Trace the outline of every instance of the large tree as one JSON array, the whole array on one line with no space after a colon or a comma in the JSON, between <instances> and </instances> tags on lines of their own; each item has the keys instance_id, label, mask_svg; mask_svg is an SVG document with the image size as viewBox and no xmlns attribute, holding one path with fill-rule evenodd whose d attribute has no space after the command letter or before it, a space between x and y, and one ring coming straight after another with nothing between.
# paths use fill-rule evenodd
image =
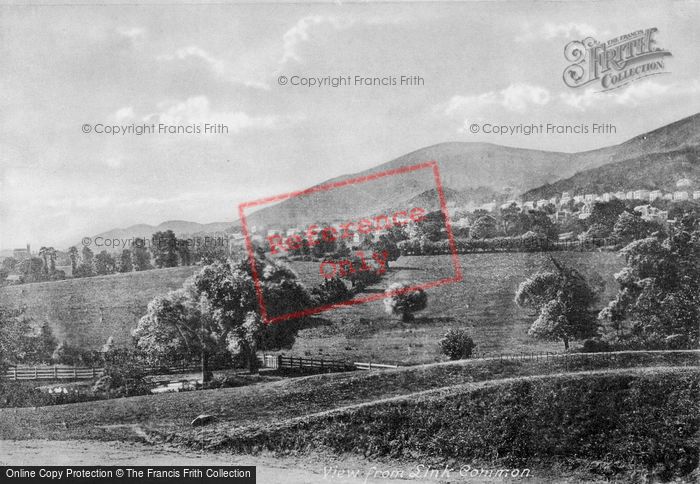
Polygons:
<instances>
[{"instance_id":1,"label":"large tree","mask_svg":"<svg viewBox=\"0 0 700 484\"><path fill-rule=\"evenodd\" d=\"M681 339L683 345L690 347L697 344L700 325L700 230L696 217L684 217L677 225L671 227L668 236L661 235L634 241L620 251L627 264L615 277L620 287L616 297L599 313L599 318L617 332L619 337L632 336L647 344L663 344L663 340L670 337ZM630 330L631 335L623 335L626 328Z\"/></svg>"},{"instance_id":2,"label":"large tree","mask_svg":"<svg viewBox=\"0 0 700 484\"><path fill-rule=\"evenodd\" d=\"M292 346L300 321L290 320L264 325L255 314L259 309L251 267L247 259L237 263L219 262L206 267L186 281L183 288L155 299L149 305L148 312L140 321L135 334L138 347L156 359L171 360L176 357L192 358L200 355L204 382L210 378L208 362L211 355L227 349L244 358L252 372L256 367L256 350L261 349L276 349ZM309 296L288 267L256 257L255 264L268 314L274 316L293 312L308 308L310 303Z\"/></svg>"},{"instance_id":3,"label":"large tree","mask_svg":"<svg viewBox=\"0 0 700 484\"><path fill-rule=\"evenodd\" d=\"M163 268L176 267L178 264L178 241L173 231L168 229L167 231L160 231L153 234L152 239L151 249L156 267Z\"/></svg>"},{"instance_id":4,"label":"large tree","mask_svg":"<svg viewBox=\"0 0 700 484\"><path fill-rule=\"evenodd\" d=\"M563 341L566 350L571 340L589 337L596 335L597 329L595 317L591 310L591 306L597 301L597 295L580 272L573 268L568 267L553 258L551 260L556 270L536 273L525 281L521 283L516 293L515 301L519 306L533 309L537 316L530 328L528 334L537 338Z\"/></svg>"}]
</instances>

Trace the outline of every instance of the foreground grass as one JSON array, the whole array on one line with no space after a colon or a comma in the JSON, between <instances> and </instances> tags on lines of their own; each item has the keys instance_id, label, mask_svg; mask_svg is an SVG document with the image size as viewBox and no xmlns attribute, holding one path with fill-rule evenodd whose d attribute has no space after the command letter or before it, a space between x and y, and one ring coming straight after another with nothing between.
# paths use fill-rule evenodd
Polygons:
<instances>
[{"instance_id":1,"label":"foreground grass","mask_svg":"<svg viewBox=\"0 0 700 484\"><path fill-rule=\"evenodd\" d=\"M357 454L373 459L386 457L439 464L462 461L492 466L527 467L534 461L547 461L601 476L666 481L676 476L685 477L697 471L700 422L696 411L700 402L700 374L697 368L662 367L589 371L576 373L513 378L466 384L356 405L269 425L230 429L226 432L207 432L196 442L208 448L242 453L263 451L290 452L317 452L326 449L339 454Z\"/></svg>"},{"instance_id":2,"label":"foreground grass","mask_svg":"<svg viewBox=\"0 0 700 484\"><path fill-rule=\"evenodd\" d=\"M201 435L189 426L190 420L200 413L216 414L219 423L207 428L207 432L227 431L234 427L263 425L356 404L473 382L570 372L620 368L637 368L661 366L693 367L698 365L698 352L620 352L608 358L581 356L542 361L467 360L410 367L378 372L362 372L327 374L238 388L145 396L38 408L13 408L0 410L0 439L24 439L37 438L58 439L147 440L153 434L186 440L201 439Z\"/></svg>"}]
</instances>

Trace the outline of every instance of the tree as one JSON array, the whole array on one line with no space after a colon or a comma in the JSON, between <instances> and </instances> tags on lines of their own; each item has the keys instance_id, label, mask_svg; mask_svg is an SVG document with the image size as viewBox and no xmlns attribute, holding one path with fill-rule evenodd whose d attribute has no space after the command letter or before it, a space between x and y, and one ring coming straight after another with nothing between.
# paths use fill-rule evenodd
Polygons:
<instances>
[{"instance_id":1,"label":"tree","mask_svg":"<svg viewBox=\"0 0 700 484\"><path fill-rule=\"evenodd\" d=\"M96 274L100 275L113 274L116 270L116 263L114 257L107 252L108 251L103 250L95 257L94 261L94 265Z\"/></svg>"},{"instance_id":2,"label":"tree","mask_svg":"<svg viewBox=\"0 0 700 484\"><path fill-rule=\"evenodd\" d=\"M151 249L154 259L154 264L159 268L163 268L176 267L178 264L178 242L173 230L168 230L163 232L160 231L153 234Z\"/></svg>"},{"instance_id":3,"label":"tree","mask_svg":"<svg viewBox=\"0 0 700 484\"><path fill-rule=\"evenodd\" d=\"M121 273L133 272L132 254L129 249L123 249L119 259L118 267L118 271Z\"/></svg>"},{"instance_id":4,"label":"tree","mask_svg":"<svg viewBox=\"0 0 700 484\"><path fill-rule=\"evenodd\" d=\"M597 331L595 320L590 308L597 299L596 293L589 285L586 280L577 270L570 268L551 258L556 270L551 272L538 272L520 284L515 297L515 301L519 306L533 309L538 315L529 330L528 334L537 338L556 340L562 340L566 349L568 349L570 340L594 336Z\"/></svg>"},{"instance_id":5,"label":"tree","mask_svg":"<svg viewBox=\"0 0 700 484\"><path fill-rule=\"evenodd\" d=\"M299 327L299 321L293 320L264 325L250 315L258 310L258 303L250 265L246 259L237 263L229 262L224 263L218 262L206 267L186 281L182 288L154 299L149 305L147 314L139 322L135 335L138 347L156 360L200 356L204 382L208 381L210 374L208 364L210 356L226 351L232 351L245 359L251 371L255 370L255 352L259 349L276 349L292 346ZM267 259L255 258L255 266L268 313L272 316L294 312L309 307L309 296L289 268Z\"/></svg>"},{"instance_id":6,"label":"tree","mask_svg":"<svg viewBox=\"0 0 700 484\"><path fill-rule=\"evenodd\" d=\"M23 278L24 282L37 282L45 280L46 276L44 272L44 263L42 259L37 257L31 257L21 261L18 269L21 274L23 274Z\"/></svg>"},{"instance_id":7,"label":"tree","mask_svg":"<svg viewBox=\"0 0 700 484\"><path fill-rule=\"evenodd\" d=\"M608 202L595 202L592 207L590 216L586 220L588 227L595 225L599 225L605 228L607 232L606 236L611 232L621 213L626 212L626 206L623 201L615 199Z\"/></svg>"},{"instance_id":8,"label":"tree","mask_svg":"<svg viewBox=\"0 0 700 484\"><path fill-rule=\"evenodd\" d=\"M623 329L628 326L631 331L629 337L641 340L643 345L652 345L664 344L663 340L669 338L684 339L684 346L693 347L697 344L700 327L700 231L696 217L684 217L677 225L671 228L668 236L649 237L632 242L620 251L627 264L615 277L619 285L617 296L599 313L599 318L617 332L619 337L625 337Z\"/></svg>"},{"instance_id":9,"label":"tree","mask_svg":"<svg viewBox=\"0 0 700 484\"><path fill-rule=\"evenodd\" d=\"M71 246L68 250L68 254L71 262L71 274L74 274L78 265L79 257L78 251L76 247L75 246Z\"/></svg>"},{"instance_id":10,"label":"tree","mask_svg":"<svg viewBox=\"0 0 700 484\"><path fill-rule=\"evenodd\" d=\"M94 256L92 250L88 246L84 246L82 250L82 259L80 264L74 272L74 277L89 277L94 275L95 271L93 262Z\"/></svg>"},{"instance_id":11,"label":"tree","mask_svg":"<svg viewBox=\"0 0 700 484\"><path fill-rule=\"evenodd\" d=\"M453 360L465 359L471 357L473 349L476 346L466 329L450 329L439 343L441 352Z\"/></svg>"},{"instance_id":12,"label":"tree","mask_svg":"<svg viewBox=\"0 0 700 484\"><path fill-rule=\"evenodd\" d=\"M146 247L145 239L140 239L138 238L134 240L134 247L132 253L132 261L133 267L135 271L142 271L149 270L153 268L151 264L151 257L149 252Z\"/></svg>"},{"instance_id":13,"label":"tree","mask_svg":"<svg viewBox=\"0 0 700 484\"><path fill-rule=\"evenodd\" d=\"M314 306L318 306L343 302L352 299L352 293L347 288L344 282L338 277L332 277L334 278L325 279L318 287L311 289L311 295Z\"/></svg>"},{"instance_id":14,"label":"tree","mask_svg":"<svg viewBox=\"0 0 700 484\"><path fill-rule=\"evenodd\" d=\"M48 278L49 272L49 268L47 260L48 252L48 248L42 246L39 250L39 255L43 260L43 271L46 277L47 278Z\"/></svg>"},{"instance_id":15,"label":"tree","mask_svg":"<svg viewBox=\"0 0 700 484\"><path fill-rule=\"evenodd\" d=\"M141 318L134 333L138 349L144 352L153 363L165 363L181 362L183 358L191 358L200 356L203 383L210 381L211 373L208 363L210 355L221 341L222 329L217 327L210 310L210 305L206 299L199 296L191 281L182 288L157 297L149 303L146 315Z\"/></svg>"},{"instance_id":16,"label":"tree","mask_svg":"<svg viewBox=\"0 0 700 484\"><path fill-rule=\"evenodd\" d=\"M493 238L496 234L496 221L493 217L489 215L484 215L486 216L479 217L474 223L471 228L471 235L473 238L480 239Z\"/></svg>"},{"instance_id":17,"label":"tree","mask_svg":"<svg viewBox=\"0 0 700 484\"><path fill-rule=\"evenodd\" d=\"M661 228L657 225L644 220L638 213L623 211L619 216L612 230L611 236L618 242L626 245L635 240L642 239Z\"/></svg>"},{"instance_id":18,"label":"tree","mask_svg":"<svg viewBox=\"0 0 700 484\"><path fill-rule=\"evenodd\" d=\"M373 250L377 253L386 254L386 258L387 266L389 262L396 261L401 255L397 244L390 236L386 235L381 235L375 244L373 244Z\"/></svg>"},{"instance_id":19,"label":"tree","mask_svg":"<svg viewBox=\"0 0 700 484\"><path fill-rule=\"evenodd\" d=\"M386 296L384 303L386 312L392 315L400 316L405 323L414 319L413 313L423 310L427 307L427 294L421 288L413 288L413 285L409 283L394 283L388 287L385 292Z\"/></svg>"}]
</instances>

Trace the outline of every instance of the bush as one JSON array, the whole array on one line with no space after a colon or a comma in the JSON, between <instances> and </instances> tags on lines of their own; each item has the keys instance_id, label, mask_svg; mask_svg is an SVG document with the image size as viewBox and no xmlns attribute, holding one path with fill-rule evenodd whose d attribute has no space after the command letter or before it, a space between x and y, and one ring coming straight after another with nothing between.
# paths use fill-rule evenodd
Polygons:
<instances>
[{"instance_id":1,"label":"bush","mask_svg":"<svg viewBox=\"0 0 700 484\"><path fill-rule=\"evenodd\" d=\"M418 288L412 289L413 284L407 283L394 283L388 287L385 292L387 296L384 300L385 309L387 313L394 315L400 315L404 322L410 321L414 319L413 313L423 310L427 307L427 294L423 290Z\"/></svg>"},{"instance_id":2,"label":"bush","mask_svg":"<svg viewBox=\"0 0 700 484\"><path fill-rule=\"evenodd\" d=\"M439 345L442 353L449 357L452 360L466 359L470 357L475 346L476 346L473 340L465 329L452 329L447 332L442 340L440 340Z\"/></svg>"},{"instance_id":3,"label":"bush","mask_svg":"<svg viewBox=\"0 0 700 484\"><path fill-rule=\"evenodd\" d=\"M352 293L347 288L344 282L337 277L333 277L322 282L318 287L311 289L311 297L313 306L320 306L328 304L333 304L350 300L352 297Z\"/></svg>"},{"instance_id":4,"label":"bush","mask_svg":"<svg viewBox=\"0 0 700 484\"><path fill-rule=\"evenodd\" d=\"M585 340L581 348L581 352L587 353L606 352L612 351L611 345L605 341L595 338L592 338Z\"/></svg>"}]
</instances>

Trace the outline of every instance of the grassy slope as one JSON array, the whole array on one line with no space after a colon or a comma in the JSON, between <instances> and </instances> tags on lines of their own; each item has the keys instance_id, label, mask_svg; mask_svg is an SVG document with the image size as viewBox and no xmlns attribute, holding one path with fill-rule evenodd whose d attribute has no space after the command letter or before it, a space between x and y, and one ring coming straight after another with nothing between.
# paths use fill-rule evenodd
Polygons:
<instances>
[{"instance_id":1,"label":"grassy slope","mask_svg":"<svg viewBox=\"0 0 700 484\"><path fill-rule=\"evenodd\" d=\"M198 270L199 266L189 266L78 279L28 284L0 288L0 304L15 307L26 306L28 315L39 324L48 321L57 337L82 347L98 349L103 345L109 336L113 336L116 344L130 343L130 332L144 313L149 302L156 296L181 286L185 279Z\"/></svg>"},{"instance_id":2,"label":"grassy slope","mask_svg":"<svg viewBox=\"0 0 700 484\"><path fill-rule=\"evenodd\" d=\"M385 313L382 300L321 313L315 320L315 326L301 331L292 351L296 355L303 354L366 361L409 364L440 361L438 342L447 329L457 326L469 328L480 352L563 351L562 343L535 340L527 335L527 331L534 318L530 313L517 307L513 300L518 286L526 277L539 270L552 268L546 253L515 253L511 254L472 254L459 257L465 280L459 283L446 285L428 290L428 309L418 314L415 323L403 323ZM453 275L450 256L401 257L379 285L369 290L380 290L397 281L429 282ZM612 275L622 268L623 262L615 253L589 253L572 252L552 254L557 258L573 265L589 277L601 278L606 284L602 304L611 299L618 287ZM317 284L321 279L318 274L319 264L312 262L293 262L292 267L306 284Z\"/></svg>"},{"instance_id":3,"label":"grassy slope","mask_svg":"<svg viewBox=\"0 0 700 484\"><path fill-rule=\"evenodd\" d=\"M138 397L40 408L0 409L0 439L48 438L53 439L80 439L84 438L110 440L139 439L148 434L171 435L186 441L214 438L238 426L264 426L297 417L356 404L473 382L524 376L559 373L563 371L660 366L690 366L698 364L698 353L640 353L629 352L618 354L610 359L579 357L536 362L526 361L469 360L411 367L379 372L361 372L321 375L239 388ZM217 415L220 423L207 427L201 434L189 427L190 420L201 412Z\"/></svg>"},{"instance_id":4,"label":"grassy slope","mask_svg":"<svg viewBox=\"0 0 700 484\"><path fill-rule=\"evenodd\" d=\"M446 330L454 326L470 327L479 351L561 351L561 343L534 340L526 335L529 324L534 318L514 304L513 297L518 284L535 271L549 267L547 254L515 254L481 254L465 255L460 258L464 274L464 281L428 290L429 306L414 323L406 324L388 316L381 301L326 312L313 319L311 327L302 331L292 351L297 355L306 354L358 361L413 363L426 363L440 360L437 342ZM29 315L37 322L49 321L57 335L79 345L98 349L112 334L118 344L130 342L130 330L134 328L151 298L180 286L198 267L186 267L0 288L0 305L27 305ZM369 291L377 291L396 281L426 282L453 275L450 258L445 256L429 257L404 257L393 263L394 267L380 284ZM556 257L571 263L588 275L599 274L607 283L605 302L611 297L616 287L612 275L622 267L621 260L613 253L556 253ZM320 282L319 263L295 261L292 265L306 285L310 287Z\"/></svg>"}]
</instances>

